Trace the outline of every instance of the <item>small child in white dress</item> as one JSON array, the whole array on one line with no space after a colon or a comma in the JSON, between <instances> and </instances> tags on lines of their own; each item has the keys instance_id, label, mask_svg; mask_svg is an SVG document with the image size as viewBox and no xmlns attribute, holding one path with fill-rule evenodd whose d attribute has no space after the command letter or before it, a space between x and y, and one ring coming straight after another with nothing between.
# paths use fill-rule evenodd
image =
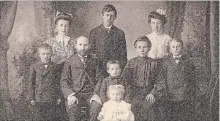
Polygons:
<instances>
[{"instance_id":1,"label":"small child in white dress","mask_svg":"<svg viewBox=\"0 0 220 121\"><path fill-rule=\"evenodd\" d=\"M110 85L108 89L107 94L110 100L103 104L103 106L101 112L99 113L98 120L103 121L134 121L134 116L132 112L131 111L131 104L128 103L122 100L123 96L125 91L124 86L120 85Z\"/></svg>"}]
</instances>

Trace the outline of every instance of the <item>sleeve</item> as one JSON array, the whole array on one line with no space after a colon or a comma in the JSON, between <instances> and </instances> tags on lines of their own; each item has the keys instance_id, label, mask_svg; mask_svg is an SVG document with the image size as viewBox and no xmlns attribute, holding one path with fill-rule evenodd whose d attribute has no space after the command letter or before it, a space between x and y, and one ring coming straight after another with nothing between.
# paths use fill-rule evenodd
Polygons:
<instances>
[{"instance_id":1,"label":"sleeve","mask_svg":"<svg viewBox=\"0 0 220 121\"><path fill-rule=\"evenodd\" d=\"M132 112L131 111L131 104L127 103L126 102L126 107L124 107L124 113L125 114L121 115L121 120L124 121L134 121L134 116Z\"/></svg>"},{"instance_id":2,"label":"sleeve","mask_svg":"<svg viewBox=\"0 0 220 121\"><path fill-rule=\"evenodd\" d=\"M124 32L122 32L122 36L121 34L119 49L121 50L119 50L120 54L119 58L120 57L121 64L122 66L122 70L124 68L127 62L127 49L125 36Z\"/></svg>"},{"instance_id":3,"label":"sleeve","mask_svg":"<svg viewBox=\"0 0 220 121\"><path fill-rule=\"evenodd\" d=\"M124 100L128 103L131 103L131 85L128 84L127 81L123 80L124 81L125 93L125 94L124 98L125 96Z\"/></svg>"},{"instance_id":4,"label":"sleeve","mask_svg":"<svg viewBox=\"0 0 220 121\"><path fill-rule=\"evenodd\" d=\"M132 111L130 109L129 111L129 115L127 120L125 121L134 121L134 115Z\"/></svg>"},{"instance_id":5,"label":"sleeve","mask_svg":"<svg viewBox=\"0 0 220 121\"><path fill-rule=\"evenodd\" d=\"M35 91L36 77L36 72L34 66L31 66L30 68L28 82L29 98L30 102L31 100L35 100Z\"/></svg>"},{"instance_id":6,"label":"sleeve","mask_svg":"<svg viewBox=\"0 0 220 121\"><path fill-rule=\"evenodd\" d=\"M169 44L172 39L168 34L167 37L167 38L165 42L165 46L164 48L165 50L164 49L165 53L169 54ZM167 54L166 56L168 56Z\"/></svg>"},{"instance_id":7,"label":"sleeve","mask_svg":"<svg viewBox=\"0 0 220 121\"><path fill-rule=\"evenodd\" d=\"M126 85L125 89L126 93L125 94L125 101L130 103L131 101L132 96L131 87L132 84L131 84L133 80L133 65L131 61L132 60L128 61L128 62L125 67L121 75L124 81L125 87Z\"/></svg>"},{"instance_id":8,"label":"sleeve","mask_svg":"<svg viewBox=\"0 0 220 121\"><path fill-rule=\"evenodd\" d=\"M190 82L189 87L189 91L190 89L192 99L194 99L196 95L196 88L195 73L195 67L192 61L190 61L189 64L188 68L189 67L188 73L188 77Z\"/></svg>"},{"instance_id":9,"label":"sleeve","mask_svg":"<svg viewBox=\"0 0 220 121\"><path fill-rule=\"evenodd\" d=\"M69 40L67 45L68 51L68 57L67 55L68 58L75 54L76 54L76 50L74 44L74 39L70 38L70 40Z\"/></svg>"},{"instance_id":10,"label":"sleeve","mask_svg":"<svg viewBox=\"0 0 220 121\"><path fill-rule=\"evenodd\" d=\"M96 45L95 34L95 30L91 30L90 32L89 39L91 43L90 52L93 54L95 54L96 50Z\"/></svg>"},{"instance_id":11,"label":"sleeve","mask_svg":"<svg viewBox=\"0 0 220 121\"><path fill-rule=\"evenodd\" d=\"M130 83L133 78L133 63L130 61L132 60L128 61L128 62L123 70L121 75L124 80L125 80L127 84L130 84L129 81Z\"/></svg>"},{"instance_id":12,"label":"sleeve","mask_svg":"<svg viewBox=\"0 0 220 121\"><path fill-rule=\"evenodd\" d=\"M94 91L95 94L100 95L100 89L102 81L104 78L104 73L103 75L104 70L101 65L101 61L100 60L96 60L97 64L96 71L96 83Z\"/></svg>"},{"instance_id":13,"label":"sleeve","mask_svg":"<svg viewBox=\"0 0 220 121\"><path fill-rule=\"evenodd\" d=\"M95 94L99 96L100 96L100 90L102 82L102 80L99 80L96 84L95 86L94 93Z\"/></svg>"},{"instance_id":14,"label":"sleeve","mask_svg":"<svg viewBox=\"0 0 220 121\"><path fill-rule=\"evenodd\" d=\"M166 95L166 63L164 63L161 65L158 64L158 62L156 63L159 65L157 65L155 73L155 82L154 87L151 92L151 94L152 94L158 98L159 99Z\"/></svg>"},{"instance_id":15,"label":"sleeve","mask_svg":"<svg viewBox=\"0 0 220 121\"><path fill-rule=\"evenodd\" d=\"M101 110L98 117L106 118L104 116L106 108L106 104L104 103L102 108L101 109Z\"/></svg>"},{"instance_id":16,"label":"sleeve","mask_svg":"<svg viewBox=\"0 0 220 121\"><path fill-rule=\"evenodd\" d=\"M103 103L108 101L106 100L108 99L107 96L107 87L108 89L106 80L103 80L102 84L101 85L100 92L100 96Z\"/></svg>"},{"instance_id":17,"label":"sleeve","mask_svg":"<svg viewBox=\"0 0 220 121\"><path fill-rule=\"evenodd\" d=\"M55 85L56 99L61 99L62 93L61 89L60 82L62 71L62 67L63 65L62 64L58 64L56 65L55 74L55 83L56 81Z\"/></svg>"},{"instance_id":18,"label":"sleeve","mask_svg":"<svg viewBox=\"0 0 220 121\"><path fill-rule=\"evenodd\" d=\"M71 67L68 62L67 60L65 63L64 61L64 66L62 74L60 83L62 92L63 92L65 98L66 100L69 95L74 93L71 87L70 88L71 80Z\"/></svg>"}]
</instances>

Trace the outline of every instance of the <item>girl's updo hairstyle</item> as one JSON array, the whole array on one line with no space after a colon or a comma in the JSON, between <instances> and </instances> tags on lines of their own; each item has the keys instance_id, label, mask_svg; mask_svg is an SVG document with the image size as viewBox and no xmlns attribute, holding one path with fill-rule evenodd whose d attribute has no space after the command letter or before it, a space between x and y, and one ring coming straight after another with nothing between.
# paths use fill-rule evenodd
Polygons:
<instances>
[{"instance_id":1,"label":"girl's updo hairstyle","mask_svg":"<svg viewBox=\"0 0 220 121\"><path fill-rule=\"evenodd\" d=\"M152 22L151 21L151 18L157 19L161 20L163 25L166 23L167 23L166 12L165 10L161 9L157 9L156 11L150 12L150 14L148 16L148 23Z\"/></svg>"},{"instance_id":2,"label":"girl's updo hairstyle","mask_svg":"<svg viewBox=\"0 0 220 121\"><path fill-rule=\"evenodd\" d=\"M69 21L69 24L71 24L72 20L72 15L67 13L61 12L57 12L54 22L55 22L55 25L57 25L58 21L61 20L65 20Z\"/></svg>"}]
</instances>

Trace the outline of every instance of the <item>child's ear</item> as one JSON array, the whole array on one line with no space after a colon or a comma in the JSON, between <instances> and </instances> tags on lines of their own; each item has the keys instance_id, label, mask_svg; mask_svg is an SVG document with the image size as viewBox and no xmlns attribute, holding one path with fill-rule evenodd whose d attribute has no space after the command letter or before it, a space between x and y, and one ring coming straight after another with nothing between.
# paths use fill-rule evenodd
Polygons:
<instances>
[{"instance_id":1,"label":"child's ear","mask_svg":"<svg viewBox=\"0 0 220 121\"><path fill-rule=\"evenodd\" d=\"M101 15L101 18L103 18L104 13L99 14Z\"/></svg>"}]
</instances>

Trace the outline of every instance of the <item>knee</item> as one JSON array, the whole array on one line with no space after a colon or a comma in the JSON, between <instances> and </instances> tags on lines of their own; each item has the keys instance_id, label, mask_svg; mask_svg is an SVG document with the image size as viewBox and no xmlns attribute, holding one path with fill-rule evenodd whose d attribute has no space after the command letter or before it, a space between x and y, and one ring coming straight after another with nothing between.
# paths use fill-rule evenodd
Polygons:
<instances>
[{"instance_id":1,"label":"knee","mask_svg":"<svg viewBox=\"0 0 220 121\"><path fill-rule=\"evenodd\" d=\"M74 104L70 106L67 106L67 112L70 114L77 114L79 111L78 105Z\"/></svg>"}]
</instances>

